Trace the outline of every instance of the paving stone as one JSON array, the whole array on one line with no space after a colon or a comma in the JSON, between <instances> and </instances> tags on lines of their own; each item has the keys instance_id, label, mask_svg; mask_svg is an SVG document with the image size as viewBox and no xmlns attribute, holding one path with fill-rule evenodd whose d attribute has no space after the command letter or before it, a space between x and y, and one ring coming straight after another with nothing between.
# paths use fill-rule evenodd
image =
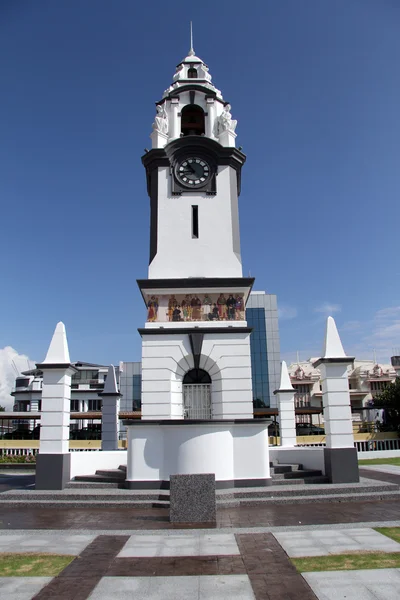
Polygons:
<instances>
[{"instance_id":1,"label":"paving stone","mask_svg":"<svg viewBox=\"0 0 400 600\"><path fill-rule=\"evenodd\" d=\"M400 588L400 569L373 569L371 570L337 571L333 572L317 572L303 573L303 576L320 600L398 600Z\"/></svg>"},{"instance_id":2,"label":"paving stone","mask_svg":"<svg viewBox=\"0 0 400 600\"><path fill-rule=\"evenodd\" d=\"M0 598L10 600L29 600L51 581L52 577L0 577Z\"/></svg>"},{"instance_id":3,"label":"paving stone","mask_svg":"<svg viewBox=\"0 0 400 600\"><path fill-rule=\"evenodd\" d=\"M369 528L363 529L330 530L326 531L275 532L274 535L289 556L293 557L310 556L320 556L330 554L337 554L356 551L363 552L371 551L400 552L400 544L393 540Z\"/></svg>"}]
</instances>

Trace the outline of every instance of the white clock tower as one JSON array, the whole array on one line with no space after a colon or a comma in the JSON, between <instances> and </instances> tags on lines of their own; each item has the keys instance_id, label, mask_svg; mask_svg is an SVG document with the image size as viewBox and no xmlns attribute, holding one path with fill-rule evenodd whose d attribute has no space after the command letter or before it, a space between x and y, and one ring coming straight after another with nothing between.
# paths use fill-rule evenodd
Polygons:
<instances>
[{"instance_id":1,"label":"white clock tower","mask_svg":"<svg viewBox=\"0 0 400 600\"><path fill-rule=\"evenodd\" d=\"M147 308L147 321L145 327L139 330L142 337L142 419L244 419L253 417L250 351L250 330L245 319L245 307L254 279L242 277L238 205L242 167L246 156L235 147L237 121L232 119L230 106L212 83L208 68L191 47L187 57L178 64L172 83L156 106L157 111L151 136L152 149L143 156L151 207L150 226L150 259L148 279L137 281Z\"/></svg>"}]
</instances>

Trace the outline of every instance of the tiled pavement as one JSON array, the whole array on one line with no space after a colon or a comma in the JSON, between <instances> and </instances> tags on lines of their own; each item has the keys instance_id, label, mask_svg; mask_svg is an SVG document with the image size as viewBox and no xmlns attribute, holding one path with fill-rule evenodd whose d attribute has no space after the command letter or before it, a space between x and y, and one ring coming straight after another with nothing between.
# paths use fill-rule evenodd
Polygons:
<instances>
[{"instance_id":1,"label":"tiled pavement","mask_svg":"<svg viewBox=\"0 0 400 600\"><path fill-rule=\"evenodd\" d=\"M14 543L14 551L62 551L69 554L76 552L78 545L86 546L72 563L53 580L46 578L0 578L0 597L9 600L110 600L128 599L143 600L215 599L222 600L325 600L346 598L346 600L393 599L400 595L400 570L389 570L390 577L386 577L385 570L378 570L372 578L360 583L362 577L343 572L325 574L311 573L300 575L287 556L306 556L355 551L381 551L392 552L400 549L400 544L369 528L341 529L317 529L303 528L297 531L285 532L279 531L259 533L224 533L200 531L172 532L149 534L84 536L46 532L41 535L29 532L16 536L5 532L0 535L1 548L7 548ZM380 585L387 595L371 595ZM335 597L335 586L339 592Z\"/></svg>"},{"instance_id":2,"label":"tiled pavement","mask_svg":"<svg viewBox=\"0 0 400 600\"><path fill-rule=\"evenodd\" d=\"M9 600L53 599L62 600L129 600L175 600L184 599L275 600L343 600L393 599L399 596L400 574L395 570L368 571L373 579L361 581L363 572L306 573L303 577L296 572L287 555L301 551L312 555L310 548L316 548L319 554L353 549L370 550L388 550L392 542L380 534L361 527L357 523L373 522L385 525L399 524L400 509L396 501L352 502L247 507L218 510L217 528L213 531L186 530L174 531L168 521L168 512L164 509L141 510L77 509L7 509L0 517L0 551L41 551L76 554L77 558L56 578L0 578L0 597ZM368 478L375 474L377 479L396 478L395 483L400 483L398 474L368 471ZM354 523L351 529L337 528L336 523ZM291 527L292 532L289 536L282 531ZM99 524L106 535L99 535ZM265 530L273 528L274 534Z\"/></svg>"},{"instance_id":3,"label":"tiled pavement","mask_svg":"<svg viewBox=\"0 0 400 600\"><path fill-rule=\"evenodd\" d=\"M7 578L9 600L84 600L88 599L113 600L133 598L137 600L173 600L197 598L212 600L284 600L317 600L308 584L296 570L282 548L271 533L241 534L208 534L204 532L187 532L184 536L177 534L158 536L99 535L56 577L50 581L45 578L27 578L22 590L20 578ZM39 552L43 549L42 540L36 538ZM18 550L27 551L28 546L23 546ZM181 556L182 548L186 550L186 555Z\"/></svg>"},{"instance_id":4,"label":"tiled pavement","mask_svg":"<svg viewBox=\"0 0 400 600\"><path fill-rule=\"evenodd\" d=\"M303 576L313 589L320 600L398 600L400 596L400 569L372 569L370 570L338 571L330 572L318 572L304 573Z\"/></svg>"},{"instance_id":5,"label":"tiled pavement","mask_svg":"<svg viewBox=\"0 0 400 600\"><path fill-rule=\"evenodd\" d=\"M400 544L370 528L356 528L358 529L334 530L336 529L326 530L322 529L306 531L276 532L273 534L290 557L315 556L321 556L329 554L342 554L350 552L400 552Z\"/></svg>"}]
</instances>

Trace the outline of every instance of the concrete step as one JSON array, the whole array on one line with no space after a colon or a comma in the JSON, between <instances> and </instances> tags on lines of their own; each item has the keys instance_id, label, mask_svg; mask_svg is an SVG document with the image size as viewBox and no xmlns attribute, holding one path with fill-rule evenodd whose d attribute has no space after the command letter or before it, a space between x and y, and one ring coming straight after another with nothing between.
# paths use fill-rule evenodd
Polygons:
<instances>
[{"instance_id":1,"label":"concrete step","mask_svg":"<svg viewBox=\"0 0 400 600\"><path fill-rule=\"evenodd\" d=\"M281 496L277 495L266 498L249 498L217 499L217 509L241 507L252 507L285 504L296 504L336 502L346 502L400 500L400 491L381 491L373 492L369 491L364 493L345 493L339 494L335 493L322 495L318 494L302 495L289 495ZM169 500L151 500L143 498L132 499L123 495L123 496L104 499L80 498L75 500L57 497L45 499L29 499L29 505L41 508L103 508L107 507L140 509L149 508L169 508ZM27 499L5 499L4 493L0 497L0 508L27 507Z\"/></svg>"},{"instance_id":2,"label":"concrete step","mask_svg":"<svg viewBox=\"0 0 400 600\"><path fill-rule=\"evenodd\" d=\"M77 490L82 489L90 489L94 490L99 489L125 489L125 482L105 482L87 481L89 482L81 481L71 481L66 484L65 489L73 489Z\"/></svg>"},{"instance_id":3,"label":"concrete step","mask_svg":"<svg viewBox=\"0 0 400 600\"><path fill-rule=\"evenodd\" d=\"M400 501L400 492L393 491L381 492L354 493L321 495L316 494L308 495L275 496L268 498L251 498L245 499L239 498L228 500L218 500L217 505L218 509L240 507L253 507L280 504L297 504L320 503L354 502L388 500L395 500Z\"/></svg>"},{"instance_id":4,"label":"concrete step","mask_svg":"<svg viewBox=\"0 0 400 600\"><path fill-rule=\"evenodd\" d=\"M29 506L40 508L55 508L59 509L76 508L126 508L137 509L160 508L169 508L169 501L129 500L122 498L121 499L103 500L88 500L84 499L74 500L57 499L41 500L29 500ZM11 508L26 507L27 500L13 500L11 501L0 499L0 509Z\"/></svg>"},{"instance_id":5,"label":"concrete step","mask_svg":"<svg viewBox=\"0 0 400 600\"><path fill-rule=\"evenodd\" d=\"M318 477L322 476L322 470L305 469L301 469L303 470L291 471L282 473L274 474L273 479L298 479L298 478L302 479L312 477Z\"/></svg>"},{"instance_id":6,"label":"concrete step","mask_svg":"<svg viewBox=\"0 0 400 600\"><path fill-rule=\"evenodd\" d=\"M303 470L303 465L301 464L278 463L277 463L273 463L275 464L270 465L270 468L271 472L280 473L302 470Z\"/></svg>"},{"instance_id":7,"label":"concrete step","mask_svg":"<svg viewBox=\"0 0 400 600\"><path fill-rule=\"evenodd\" d=\"M125 480L126 476L126 472L122 470L118 469L110 469L106 470L97 470L95 474L104 477L108 477L111 479L121 479Z\"/></svg>"},{"instance_id":8,"label":"concrete step","mask_svg":"<svg viewBox=\"0 0 400 600\"><path fill-rule=\"evenodd\" d=\"M217 501L228 499L241 499L245 500L250 499L266 499L280 497L321 496L353 494L382 493L393 492L400 493L399 486L392 484L372 485L354 484L340 484L333 486L327 483L315 487L311 487L307 484L300 487L297 480L293 480L290 485L284 486L276 486L275 484L265 487L243 488L233 488L222 490L217 490L216 495Z\"/></svg>"}]
</instances>

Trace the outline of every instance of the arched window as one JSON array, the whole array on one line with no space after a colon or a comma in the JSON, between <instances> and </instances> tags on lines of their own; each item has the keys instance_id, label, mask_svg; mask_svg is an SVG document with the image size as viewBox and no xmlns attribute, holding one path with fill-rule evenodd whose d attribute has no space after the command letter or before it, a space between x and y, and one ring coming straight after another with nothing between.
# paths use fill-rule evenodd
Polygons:
<instances>
[{"instance_id":1,"label":"arched window","mask_svg":"<svg viewBox=\"0 0 400 600\"><path fill-rule=\"evenodd\" d=\"M211 379L209 374L205 370L201 369L192 369L186 373L183 380L183 385L190 384L211 384Z\"/></svg>"},{"instance_id":2,"label":"arched window","mask_svg":"<svg viewBox=\"0 0 400 600\"><path fill-rule=\"evenodd\" d=\"M188 78L196 78L198 77L197 70L196 68L192 67L191 66L188 70Z\"/></svg>"},{"instance_id":3,"label":"arched window","mask_svg":"<svg viewBox=\"0 0 400 600\"><path fill-rule=\"evenodd\" d=\"M199 106L194 104L190 104L185 106L182 110L181 115L181 132L183 136L190 135L203 135L205 132L205 118L203 109Z\"/></svg>"}]
</instances>

